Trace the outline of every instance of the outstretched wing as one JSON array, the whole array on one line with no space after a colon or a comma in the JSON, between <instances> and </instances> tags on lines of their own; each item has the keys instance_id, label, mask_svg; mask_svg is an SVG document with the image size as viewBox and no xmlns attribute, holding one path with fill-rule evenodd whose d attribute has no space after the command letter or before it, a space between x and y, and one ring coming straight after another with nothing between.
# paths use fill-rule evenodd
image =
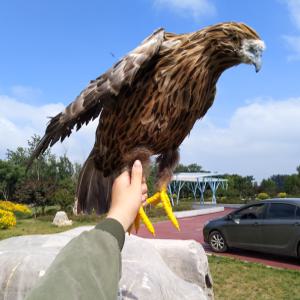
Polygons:
<instances>
[{"instance_id":1,"label":"outstretched wing","mask_svg":"<svg viewBox=\"0 0 300 300\"><path fill-rule=\"evenodd\" d=\"M36 148L30 160L29 165L31 165L32 161L47 149L49 145L52 146L59 140L63 141L65 137L70 136L75 125L78 131L84 123L88 124L92 120L98 117L103 107L107 105L113 105L122 87L126 86L130 86L135 79L137 74L142 68L146 67L153 57L157 54L164 39L165 32L164 29L160 28L147 38L136 48L124 57L105 73L96 79L91 81L87 88L82 91L79 96L60 113L51 119L46 129L45 134Z\"/></svg>"}]
</instances>

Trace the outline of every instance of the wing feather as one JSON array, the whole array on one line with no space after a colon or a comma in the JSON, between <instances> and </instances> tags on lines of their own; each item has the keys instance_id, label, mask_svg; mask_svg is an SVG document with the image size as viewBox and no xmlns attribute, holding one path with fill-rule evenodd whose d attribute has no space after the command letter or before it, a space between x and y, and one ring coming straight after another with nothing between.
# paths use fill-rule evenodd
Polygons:
<instances>
[{"instance_id":1,"label":"wing feather","mask_svg":"<svg viewBox=\"0 0 300 300\"><path fill-rule=\"evenodd\" d=\"M145 67L158 52L165 38L165 33L164 29L160 28L142 42L139 46L129 53L105 73L100 76L96 79L91 81L88 85L73 102L66 107L64 111L60 113L51 119L46 129L45 134L39 143L31 157L29 164L30 165L34 159L44 152L48 147L54 145L58 140L62 141L72 133L74 125L78 131L84 123L87 124L99 116L103 107L113 105L117 98L121 89L125 86L130 86L135 79L138 72Z\"/></svg>"}]
</instances>

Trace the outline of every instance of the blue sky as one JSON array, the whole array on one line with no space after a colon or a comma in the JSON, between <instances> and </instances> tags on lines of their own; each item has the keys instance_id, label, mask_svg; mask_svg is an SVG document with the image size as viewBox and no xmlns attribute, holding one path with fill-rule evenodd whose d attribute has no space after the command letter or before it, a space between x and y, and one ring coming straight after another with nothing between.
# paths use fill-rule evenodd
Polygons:
<instances>
[{"instance_id":1,"label":"blue sky","mask_svg":"<svg viewBox=\"0 0 300 300\"><path fill-rule=\"evenodd\" d=\"M48 116L55 114L76 97L89 81L99 75L130 50L135 47L156 28L163 27L168 31L179 33L194 31L215 23L225 21L242 21L253 27L265 41L267 48L263 58L263 67L260 73L256 74L253 67L241 65L225 72L218 83L218 91L214 105L203 120L197 123L189 138L185 141L181 149L182 163L197 162L207 169L222 173L227 172L254 175L258 180L274 173L292 173L300 162L299 156L300 106L299 72L300 64L300 0L254 0L250 1L228 0L150 0L112 1L88 0L84 1L56 0L11 0L0 2L0 34L1 38L0 61L0 157L4 157L7 148L13 149L18 145L25 145L32 132L43 133ZM73 160L83 161L86 156L93 141L94 124L76 135L62 146L53 150L59 152L66 151Z\"/></svg>"}]
</instances>

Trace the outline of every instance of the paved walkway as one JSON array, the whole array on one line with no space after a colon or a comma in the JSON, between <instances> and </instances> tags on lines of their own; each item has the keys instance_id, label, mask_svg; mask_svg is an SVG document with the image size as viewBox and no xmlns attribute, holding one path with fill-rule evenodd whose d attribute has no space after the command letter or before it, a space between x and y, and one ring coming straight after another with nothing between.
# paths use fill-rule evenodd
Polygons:
<instances>
[{"instance_id":1,"label":"paved walkway","mask_svg":"<svg viewBox=\"0 0 300 300\"><path fill-rule=\"evenodd\" d=\"M179 220L181 231L179 232L175 229L169 221L164 221L156 223L154 225L156 232L156 238L169 239L182 239L184 240L193 239L201 243L206 251L211 254L211 251L209 245L205 244L203 238L202 230L204 225L206 221L223 216L229 213L232 209L227 208L222 212L199 216L180 219ZM241 250L229 250L231 251L220 255L234 257L245 261L261 263L270 266L274 267L298 270L300 271L300 262L295 258L289 258L249 251ZM149 238L153 238L151 234L147 230L143 225L138 234L138 236Z\"/></svg>"}]
</instances>

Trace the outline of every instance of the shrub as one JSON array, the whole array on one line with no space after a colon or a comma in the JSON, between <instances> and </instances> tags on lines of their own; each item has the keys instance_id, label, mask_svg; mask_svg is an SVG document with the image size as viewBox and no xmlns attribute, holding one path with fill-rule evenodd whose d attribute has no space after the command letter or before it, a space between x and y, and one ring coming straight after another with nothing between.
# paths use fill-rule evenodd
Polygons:
<instances>
[{"instance_id":1,"label":"shrub","mask_svg":"<svg viewBox=\"0 0 300 300\"><path fill-rule=\"evenodd\" d=\"M258 199L263 200L270 198L268 197L270 196L266 193L262 192L263 193L259 193L257 196Z\"/></svg>"},{"instance_id":2,"label":"shrub","mask_svg":"<svg viewBox=\"0 0 300 300\"><path fill-rule=\"evenodd\" d=\"M14 213L18 212L20 213L27 214L31 214L31 210L29 209L27 205L20 204L11 202L12 201L1 201L0 199L0 209Z\"/></svg>"},{"instance_id":3,"label":"shrub","mask_svg":"<svg viewBox=\"0 0 300 300\"><path fill-rule=\"evenodd\" d=\"M281 192L277 194L277 197L282 198L286 198L287 197L287 193L285 192Z\"/></svg>"},{"instance_id":4,"label":"shrub","mask_svg":"<svg viewBox=\"0 0 300 300\"><path fill-rule=\"evenodd\" d=\"M220 199L220 201L224 203L225 201L226 203L227 197L226 196L222 196Z\"/></svg>"},{"instance_id":5,"label":"shrub","mask_svg":"<svg viewBox=\"0 0 300 300\"><path fill-rule=\"evenodd\" d=\"M0 229L4 229L15 226L16 224L16 218L12 212L6 210L0 209Z\"/></svg>"}]
</instances>

